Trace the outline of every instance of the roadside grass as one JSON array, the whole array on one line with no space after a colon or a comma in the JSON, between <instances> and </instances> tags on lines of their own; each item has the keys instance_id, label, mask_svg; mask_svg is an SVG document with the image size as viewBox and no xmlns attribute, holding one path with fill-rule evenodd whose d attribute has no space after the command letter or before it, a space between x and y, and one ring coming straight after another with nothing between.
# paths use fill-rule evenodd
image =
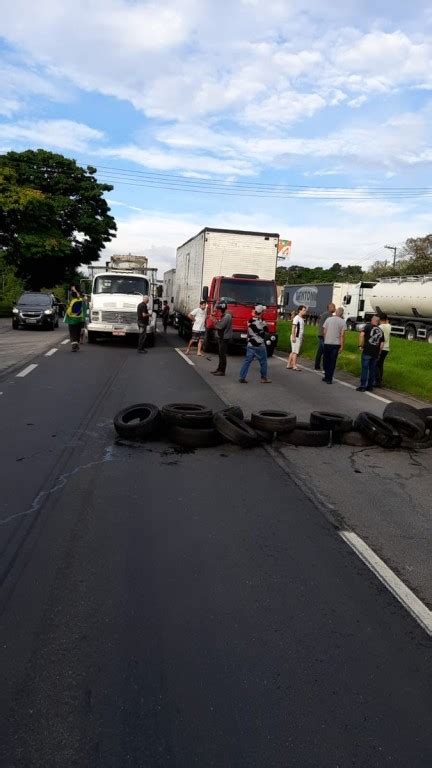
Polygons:
<instances>
[{"instance_id":1,"label":"roadside grass","mask_svg":"<svg viewBox=\"0 0 432 768\"><path fill-rule=\"evenodd\" d=\"M422 341L409 342L404 339L391 337L390 344L390 352L385 362L383 386L427 400L432 402L432 345ZM347 331L345 339L345 349L338 359L337 369L345 371L359 378L360 372L360 353L358 349L358 332ZM314 360L317 347L317 327L306 325L301 356ZM278 344L279 351L288 352L290 348L289 341L291 326L291 322L282 320L278 324L279 339Z\"/></svg>"}]
</instances>

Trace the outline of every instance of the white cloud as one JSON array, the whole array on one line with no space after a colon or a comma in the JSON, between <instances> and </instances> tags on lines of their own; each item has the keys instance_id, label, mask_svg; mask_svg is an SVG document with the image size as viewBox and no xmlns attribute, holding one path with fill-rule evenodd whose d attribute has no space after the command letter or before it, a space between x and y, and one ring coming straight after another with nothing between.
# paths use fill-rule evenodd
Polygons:
<instances>
[{"instance_id":1,"label":"white cloud","mask_svg":"<svg viewBox=\"0 0 432 768\"><path fill-rule=\"evenodd\" d=\"M4 142L5 147L10 142L10 147L22 144L34 147L50 147L77 152L86 151L91 143L103 140L103 133L84 124L68 120L42 120L33 122L26 121L0 124L0 141Z\"/></svg>"},{"instance_id":2,"label":"white cloud","mask_svg":"<svg viewBox=\"0 0 432 768\"><path fill-rule=\"evenodd\" d=\"M235 158L225 160L208 155L167 152L156 149L145 149L135 145L126 145L97 151L101 157L109 157L131 161L142 166L160 171L169 170L181 170L185 169L189 172L194 171L201 172L206 171L212 174L235 175L249 175L254 172L252 164L247 159Z\"/></svg>"}]
</instances>

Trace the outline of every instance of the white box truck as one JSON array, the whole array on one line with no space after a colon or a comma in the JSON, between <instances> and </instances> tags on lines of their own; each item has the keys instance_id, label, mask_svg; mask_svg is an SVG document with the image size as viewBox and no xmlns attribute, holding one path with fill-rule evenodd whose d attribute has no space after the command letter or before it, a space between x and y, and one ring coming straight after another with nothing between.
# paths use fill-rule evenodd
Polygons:
<instances>
[{"instance_id":1,"label":"white box truck","mask_svg":"<svg viewBox=\"0 0 432 768\"><path fill-rule=\"evenodd\" d=\"M124 337L132 335L138 336L139 331L137 320L137 306L142 300L143 295L148 295L150 299L149 306L150 320L147 332L147 346L155 345L157 314L161 302L156 297L156 281L157 269L147 267L147 259L143 257L135 257L130 255L127 257L114 257L103 267L90 267L89 271L92 277L92 287L87 328L88 342L93 343L100 337Z\"/></svg>"},{"instance_id":2,"label":"white box truck","mask_svg":"<svg viewBox=\"0 0 432 768\"><path fill-rule=\"evenodd\" d=\"M269 329L267 343L268 355L272 354L277 341L277 295L275 279L279 237L276 233L257 232L211 228L207 227L177 248L174 302L179 334L186 337L191 331L191 323L188 315L199 303L202 298L208 301L209 308L215 308L220 301L225 301L233 318L233 344L245 346L246 340L247 322L256 303L267 307L264 317ZM207 318L205 347L211 346L215 336L212 321Z\"/></svg>"}]
</instances>

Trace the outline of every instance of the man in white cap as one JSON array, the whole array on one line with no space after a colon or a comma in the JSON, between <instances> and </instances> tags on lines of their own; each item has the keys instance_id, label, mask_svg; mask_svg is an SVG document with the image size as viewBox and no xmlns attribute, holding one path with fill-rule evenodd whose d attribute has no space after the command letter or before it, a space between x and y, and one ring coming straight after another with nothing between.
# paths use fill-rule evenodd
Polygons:
<instances>
[{"instance_id":1,"label":"man in white cap","mask_svg":"<svg viewBox=\"0 0 432 768\"><path fill-rule=\"evenodd\" d=\"M248 322L246 356L240 372L239 383L247 383L247 375L251 364L256 357L260 363L261 383L272 383L267 377L267 352L265 340L265 334L267 329L267 325L263 318L263 314L266 308L262 305L255 306L253 317Z\"/></svg>"}]
</instances>

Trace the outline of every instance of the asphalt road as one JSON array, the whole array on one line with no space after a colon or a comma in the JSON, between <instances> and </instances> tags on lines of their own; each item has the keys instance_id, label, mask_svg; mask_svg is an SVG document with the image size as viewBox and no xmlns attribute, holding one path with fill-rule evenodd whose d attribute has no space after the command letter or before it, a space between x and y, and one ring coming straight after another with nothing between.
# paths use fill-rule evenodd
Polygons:
<instances>
[{"instance_id":1,"label":"asphalt road","mask_svg":"<svg viewBox=\"0 0 432 768\"><path fill-rule=\"evenodd\" d=\"M144 357L121 345L85 347L75 355L63 344L53 356L35 359L36 368L23 378L7 376L1 384L0 417L5 437L1 444L0 550L1 554L0 635L1 767L180 768L244 768L429 767L432 763L432 645L427 635L343 542L326 519L263 449L245 452L228 446L184 455L165 444L128 445L114 439L112 414L131 402L199 401L217 409L222 402L195 370L163 343Z\"/></svg>"},{"instance_id":2,"label":"asphalt road","mask_svg":"<svg viewBox=\"0 0 432 768\"><path fill-rule=\"evenodd\" d=\"M0 318L0 375L17 366L31 360L35 354L40 353L52 348L67 336L67 328L60 319L59 323L59 327L53 331L49 330L33 328L28 328L16 330L12 329L11 318Z\"/></svg>"}]
</instances>

